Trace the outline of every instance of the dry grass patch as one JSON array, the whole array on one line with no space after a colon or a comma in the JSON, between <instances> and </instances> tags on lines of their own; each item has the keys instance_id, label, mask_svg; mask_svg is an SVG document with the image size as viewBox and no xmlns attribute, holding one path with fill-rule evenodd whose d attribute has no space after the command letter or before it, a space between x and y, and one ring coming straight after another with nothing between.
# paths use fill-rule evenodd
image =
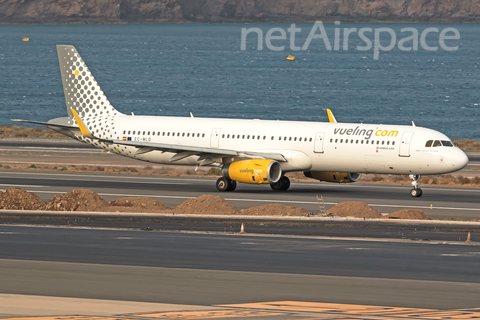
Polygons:
<instances>
[{"instance_id":1,"label":"dry grass patch","mask_svg":"<svg viewBox=\"0 0 480 320\"><path fill-rule=\"evenodd\" d=\"M0 126L0 138L10 137L31 138L59 138L64 139L68 138L68 137L57 132L49 129L32 128L20 126L13 125L11 126Z\"/></svg>"}]
</instances>

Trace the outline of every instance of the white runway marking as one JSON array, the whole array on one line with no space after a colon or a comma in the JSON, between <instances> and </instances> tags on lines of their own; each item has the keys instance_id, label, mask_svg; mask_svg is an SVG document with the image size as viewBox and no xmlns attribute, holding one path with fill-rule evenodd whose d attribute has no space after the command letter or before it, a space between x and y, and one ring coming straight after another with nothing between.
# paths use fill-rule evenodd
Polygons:
<instances>
[{"instance_id":1,"label":"white runway marking","mask_svg":"<svg viewBox=\"0 0 480 320\"><path fill-rule=\"evenodd\" d=\"M40 188L46 187L48 186L36 185L26 185L10 184L0 184L0 186L11 187L25 187L29 188L27 187Z\"/></svg>"}]
</instances>

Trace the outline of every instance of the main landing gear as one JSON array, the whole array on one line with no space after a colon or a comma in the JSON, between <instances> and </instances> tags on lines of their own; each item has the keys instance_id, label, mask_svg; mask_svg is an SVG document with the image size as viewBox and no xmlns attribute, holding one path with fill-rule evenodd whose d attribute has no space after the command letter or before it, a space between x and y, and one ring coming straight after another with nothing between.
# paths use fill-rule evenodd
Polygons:
<instances>
[{"instance_id":1,"label":"main landing gear","mask_svg":"<svg viewBox=\"0 0 480 320\"><path fill-rule=\"evenodd\" d=\"M224 178L224 177L217 179L216 186L218 191L233 191L235 190L237 185L236 181Z\"/></svg>"},{"instance_id":2,"label":"main landing gear","mask_svg":"<svg viewBox=\"0 0 480 320\"><path fill-rule=\"evenodd\" d=\"M216 186L218 191L232 191L236 190L237 182L233 180L227 179L224 177L220 177L216 182ZM287 177L283 176L279 179L279 181L278 182L271 184L270 185L272 189L278 191L283 190L287 190L290 186L290 181Z\"/></svg>"},{"instance_id":3,"label":"main landing gear","mask_svg":"<svg viewBox=\"0 0 480 320\"><path fill-rule=\"evenodd\" d=\"M290 186L290 181L288 177L284 176L282 176L279 180L278 182L271 184L270 185L272 189L277 191L282 190L288 190L288 189Z\"/></svg>"},{"instance_id":4,"label":"main landing gear","mask_svg":"<svg viewBox=\"0 0 480 320\"><path fill-rule=\"evenodd\" d=\"M414 197L421 197L423 193L422 188L421 190L418 186L418 182L420 179L420 175L417 175L413 174L409 176L412 181L412 184L413 188L410 192L411 196Z\"/></svg>"}]
</instances>

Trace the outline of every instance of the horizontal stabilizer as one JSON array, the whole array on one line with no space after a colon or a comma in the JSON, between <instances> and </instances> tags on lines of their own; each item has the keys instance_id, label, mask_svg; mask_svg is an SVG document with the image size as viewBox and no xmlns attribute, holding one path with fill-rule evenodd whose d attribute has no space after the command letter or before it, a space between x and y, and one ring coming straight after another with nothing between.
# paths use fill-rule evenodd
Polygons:
<instances>
[{"instance_id":1,"label":"horizontal stabilizer","mask_svg":"<svg viewBox=\"0 0 480 320\"><path fill-rule=\"evenodd\" d=\"M52 127L69 129L78 130L80 130L80 128L76 126L65 125L57 124L50 123L46 122L33 121L17 119L10 119L15 122L20 122L34 124L47 126Z\"/></svg>"}]
</instances>

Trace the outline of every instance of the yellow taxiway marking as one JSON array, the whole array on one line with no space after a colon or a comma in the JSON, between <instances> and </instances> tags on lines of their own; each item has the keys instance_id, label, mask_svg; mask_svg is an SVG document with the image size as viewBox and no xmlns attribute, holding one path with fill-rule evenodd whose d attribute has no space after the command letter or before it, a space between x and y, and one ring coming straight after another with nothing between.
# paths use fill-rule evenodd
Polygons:
<instances>
[{"instance_id":1,"label":"yellow taxiway marking","mask_svg":"<svg viewBox=\"0 0 480 320\"><path fill-rule=\"evenodd\" d=\"M214 310L190 311L168 312L155 313L133 314L128 314L129 317L142 317L151 318L174 319L182 320L199 319L205 319L226 318L249 317L253 317L286 315L286 313L270 312L259 311L243 310L236 310L226 309L224 310Z\"/></svg>"},{"instance_id":2,"label":"yellow taxiway marking","mask_svg":"<svg viewBox=\"0 0 480 320\"><path fill-rule=\"evenodd\" d=\"M480 312L474 311L448 310L425 309L415 308L406 308L379 306L360 305L325 303L306 302L296 301L279 301L275 302L248 303L244 304L220 305L223 307L228 307L258 309L284 311L310 312L336 314L331 319L341 320L354 319L364 319L365 316L401 318L416 319L426 319L430 320L437 319L462 320L467 319L480 319Z\"/></svg>"},{"instance_id":3,"label":"yellow taxiway marking","mask_svg":"<svg viewBox=\"0 0 480 320\"><path fill-rule=\"evenodd\" d=\"M3 320L126 320L123 318L111 317L89 316L33 316L29 317L18 317L0 318Z\"/></svg>"}]
</instances>

